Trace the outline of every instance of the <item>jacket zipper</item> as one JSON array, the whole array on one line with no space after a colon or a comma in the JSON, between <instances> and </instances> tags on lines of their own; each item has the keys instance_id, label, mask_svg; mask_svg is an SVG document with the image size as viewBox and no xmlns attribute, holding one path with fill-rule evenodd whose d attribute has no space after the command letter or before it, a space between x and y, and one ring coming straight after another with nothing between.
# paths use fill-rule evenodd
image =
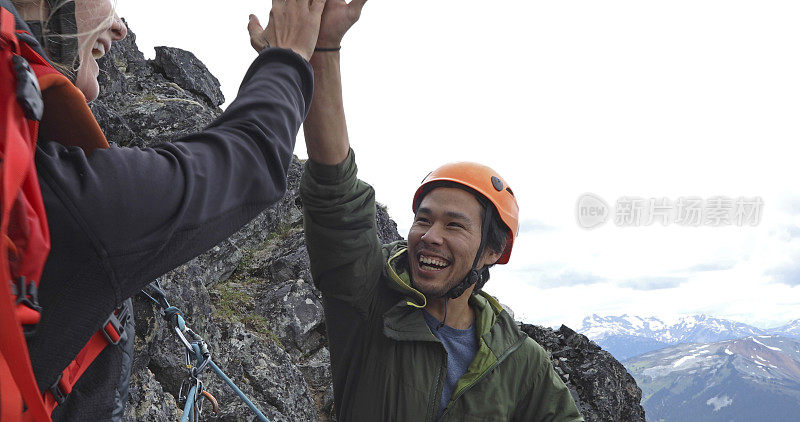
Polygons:
<instances>
[{"instance_id":1,"label":"jacket zipper","mask_svg":"<svg viewBox=\"0 0 800 422\"><path fill-rule=\"evenodd\" d=\"M494 369L508 357L512 353L520 347L524 342L528 335L523 335L513 346L506 350L500 358L477 379L474 382L463 389L453 398L451 398L451 405L453 403L465 393L489 374ZM437 420L443 420L445 416L451 408L449 404L443 411L441 417Z\"/></svg>"},{"instance_id":2,"label":"jacket zipper","mask_svg":"<svg viewBox=\"0 0 800 422\"><path fill-rule=\"evenodd\" d=\"M439 420L437 418L439 402L440 402L441 392L443 373L446 373L447 361L446 352L445 352L442 359L442 364L436 378L431 396L430 404L428 411L430 416L431 417L427 419L433 421ZM442 350L444 347L442 344Z\"/></svg>"}]
</instances>

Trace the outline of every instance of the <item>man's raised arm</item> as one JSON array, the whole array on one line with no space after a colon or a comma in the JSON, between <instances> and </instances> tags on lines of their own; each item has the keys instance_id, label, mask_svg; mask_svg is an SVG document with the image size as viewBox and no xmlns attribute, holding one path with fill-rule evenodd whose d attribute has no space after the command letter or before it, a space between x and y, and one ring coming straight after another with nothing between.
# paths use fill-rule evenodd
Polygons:
<instances>
[{"instance_id":1,"label":"man's raised arm","mask_svg":"<svg viewBox=\"0 0 800 422\"><path fill-rule=\"evenodd\" d=\"M366 0L353 0L349 4L342 0L328 0L323 13L320 32L315 52L310 61L314 70L315 88L310 112L304 124L305 141L309 158L317 163L332 165L340 163L348 156L349 142L343 106L339 48L344 34L358 19Z\"/></svg>"},{"instance_id":2,"label":"man's raised arm","mask_svg":"<svg viewBox=\"0 0 800 422\"><path fill-rule=\"evenodd\" d=\"M311 271L315 284L326 296L326 319L344 315L353 310L364 317L369 307L370 298L383 265L383 260L375 220L374 190L358 179L354 156L350 150L343 105L339 55L338 49L344 34L358 19L365 0L353 0L349 4L342 0L329 0L324 9L317 46L311 60L315 78L315 90L310 111L303 126L309 158L302 178L300 191L303 204L306 241L311 262ZM345 307L334 310L330 299Z\"/></svg>"}]
</instances>

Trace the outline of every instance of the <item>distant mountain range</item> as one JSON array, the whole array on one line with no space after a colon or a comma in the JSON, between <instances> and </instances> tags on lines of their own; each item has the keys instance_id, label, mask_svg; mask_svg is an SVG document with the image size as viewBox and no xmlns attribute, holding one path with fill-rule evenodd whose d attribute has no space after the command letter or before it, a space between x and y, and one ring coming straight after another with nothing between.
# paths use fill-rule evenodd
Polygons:
<instances>
[{"instance_id":1,"label":"distant mountain range","mask_svg":"<svg viewBox=\"0 0 800 422\"><path fill-rule=\"evenodd\" d=\"M796 338L800 338L800 319L791 322L783 326L774 329L766 330L772 333L783 333L777 335L783 335Z\"/></svg>"},{"instance_id":2,"label":"distant mountain range","mask_svg":"<svg viewBox=\"0 0 800 422\"><path fill-rule=\"evenodd\" d=\"M710 343L752 336L776 335L793 338L800 338L800 318L783 326L770 329L762 329L743 323L702 315L683 317L673 324L668 324L654 317L623 316L603 316L594 315L584 318L582 326L578 331L594 341L620 361L655 350L682 343Z\"/></svg>"},{"instance_id":3,"label":"distant mountain range","mask_svg":"<svg viewBox=\"0 0 800 422\"><path fill-rule=\"evenodd\" d=\"M642 402L648 421L670 421L717 422L740 421L749 422L800 421L800 340L781 336L749 336L744 338L703 344L677 344L622 362L633 376L642 390Z\"/></svg>"}]
</instances>

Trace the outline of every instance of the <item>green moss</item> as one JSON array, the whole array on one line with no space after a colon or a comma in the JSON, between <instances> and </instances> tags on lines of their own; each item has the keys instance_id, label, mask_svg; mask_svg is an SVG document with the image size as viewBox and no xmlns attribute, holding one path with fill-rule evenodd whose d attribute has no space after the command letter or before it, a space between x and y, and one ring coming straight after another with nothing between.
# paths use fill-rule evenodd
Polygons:
<instances>
[{"instance_id":1,"label":"green moss","mask_svg":"<svg viewBox=\"0 0 800 422\"><path fill-rule=\"evenodd\" d=\"M218 299L214 305L215 309L215 313L224 318L230 320L237 320L237 311L241 312L243 306L252 305L249 295L229 284L226 283L217 287L212 291L217 294Z\"/></svg>"},{"instance_id":2,"label":"green moss","mask_svg":"<svg viewBox=\"0 0 800 422\"><path fill-rule=\"evenodd\" d=\"M250 270L253 267L255 258L255 251L251 249L245 250L243 255L232 274L228 277L227 281L247 285L251 285L257 283L259 279L251 275Z\"/></svg>"},{"instance_id":3,"label":"green moss","mask_svg":"<svg viewBox=\"0 0 800 422\"><path fill-rule=\"evenodd\" d=\"M217 316L232 322L240 322L250 331L265 337L270 338L277 343L279 347L284 348L278 338L269 328L268 320L264 317L253 313L254 307L253 297L244 290L241 284L233 282L226 282L215 287L210 293L217 297L213 302L214 312Z\"/></svg>"},{"instance_id":4,"label":"green moss","mask_svg":"<svg viewBox=\"0 0 800 422\"><path fill-rule=\"evenodd\" d=\"M237 270L235 271L245 270L251 267L253 263L254 259L254 251L250 249L246 249L241 259L237 265Z\"/></svg>"},{"instance_id":5,"label":"green moss","mask_svg":"<svg viewBox=\"0 0 800 422\"><path fill-rule=\"evenodd\" d=\"M267 336L277 343L282 349L283 347L279 339L268 327L268 323L265 317L258 315L248 314L241 317L240 320L245 326L252 330Z\"/></svg>"},{"instance_id":6,"label":"green moss","mask_svg":"<svg viewBox=\"0 0 800 422\"><path fill-rule=\"evenodd\" d=\"M291 234L295 232L295 229L299 229L301 224L293 224L281 223L268 237L266 241L259 246L258 250L262 250L266 249L270 247L276 243L276 241L281 241Z\"/></svg>"}]
</instances>

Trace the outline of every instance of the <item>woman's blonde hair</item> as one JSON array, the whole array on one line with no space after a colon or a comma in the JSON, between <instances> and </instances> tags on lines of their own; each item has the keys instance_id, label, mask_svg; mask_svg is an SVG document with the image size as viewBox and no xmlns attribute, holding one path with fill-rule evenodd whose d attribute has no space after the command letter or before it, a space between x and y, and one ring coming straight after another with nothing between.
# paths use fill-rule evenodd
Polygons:
<instances>
[{"instance_id":1,"label":"woman's blonde hair","mask_svg":"<svg viewBox=\"0 0 800 422\"><path fill-rule=\"evenodd\" d=\"M75 0L10 0L26 21L38 23L42 33L36 34L51 62L56 69L74 82L80 65L80 55L81 47L78 43L81 36L88 35L107 27L109 22L115 19L113 12L102 22L96 27L82 33L78 32ZM112 12L116 5L116 0L113 0ZM85 43L89 43L90 37L86 37ZM65 13L69 19L64 18Z\"/></svg>"}]
</instances>

